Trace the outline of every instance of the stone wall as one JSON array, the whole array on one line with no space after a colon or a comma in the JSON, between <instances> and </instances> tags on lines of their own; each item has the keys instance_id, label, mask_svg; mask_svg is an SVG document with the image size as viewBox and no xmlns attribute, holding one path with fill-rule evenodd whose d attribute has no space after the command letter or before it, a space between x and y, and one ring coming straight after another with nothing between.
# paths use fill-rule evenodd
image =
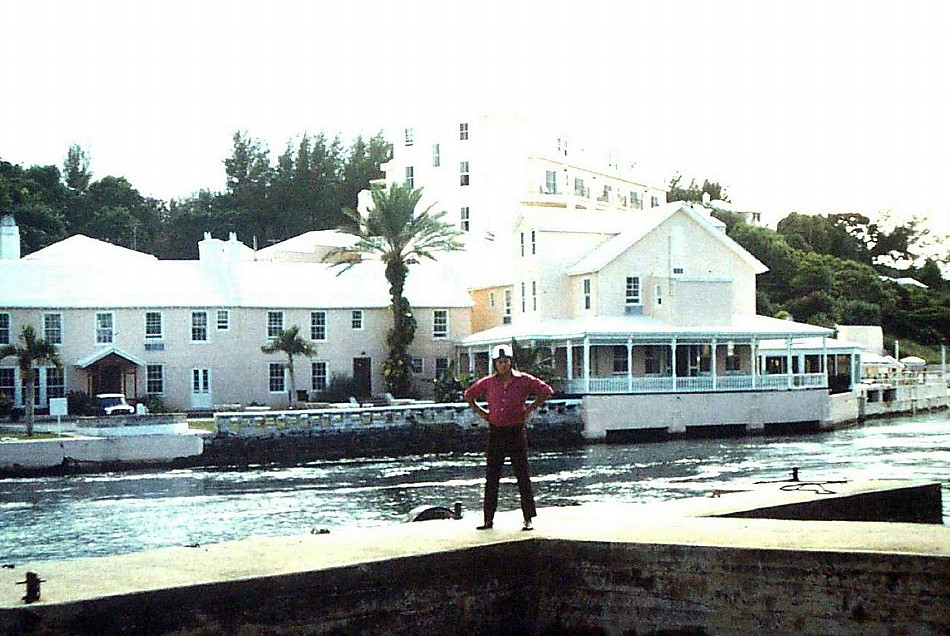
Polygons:
<instances>
[{"instance_id":1,"label":"stone wall","mask_svg":"<svg viewBox=\"0 0 950 636\"><path fill-rule=\"evenodd\" d=\"M934 635L950 632L950 558L904 554L732 548L702 546L537 539L489 545L294 574L166 589L71 603L26 606L0 611L0 633L84 636L141 635L211 636L226 635L446 635L641 635L740 636L766 634L795 636L923 634Z\"/></svg>"}]
</instances>

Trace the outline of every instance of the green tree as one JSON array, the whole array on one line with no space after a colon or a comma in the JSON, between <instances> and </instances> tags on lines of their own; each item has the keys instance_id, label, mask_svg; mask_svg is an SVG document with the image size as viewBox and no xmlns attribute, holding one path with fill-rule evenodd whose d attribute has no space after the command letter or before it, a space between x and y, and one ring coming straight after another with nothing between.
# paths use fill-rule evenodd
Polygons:
<instances>
[{"instance_id":1,"label":"green tree","mask_svg":"<svg viewBox=\"0 0 950 636\"><path fill-rule=\"evenodd\" d=\"M328 259L347 256L339 265L345 270L353 266L358 258L365 254L377 255L385 265L385 276L390 286L392 326L387 338L389 350L382 369L386 389L397 397L408 397L411 392L412 371L408 348L414 338L415 324L410 305L404 295L405 284L410 266L423 258L434 260L436 252L459 250L462 246L458 239L461 234L453 225L444 221L445 212L432 212L433 204L418 212L417 207L422 196L422 190L394 184L388 190L381 187L371 189L372 205L365 216L350 208L343 209L353 225L341 227L340 231L354 235L358 239L352 246L335 250L328 255Z\"/></svg>"},{"instance_id":2,"label":"green tree","mask_svg":"<svg viewBox=\"0 0 950 636\"><path fill-rule=\"evenodd\" d=\"M708 195L710 200L719 200L728 202L729 200L724 187L717 182L710 182L708 179L704 180L703 185L699 186L695 179L691 179L689 186L685 188L679 186L683 176L677 173L670 179L667 197L667 202L678 201L687 201L699 203L703 203L704 195Z\"/></svg>"},{"instance_id":3,"label":"green tree","mask_svg":"<svg viewBox=\"0 0 950 636\"><path fill-rule=\"evenodd\" d=\"M72 144L69 148L64 163L64 180L67 187L80 193L85 191L90 184L92 176L90 169L89 171L90 159L88 153L77 144Z\"/></svg>"},{"instance_id":4,"label":"green tree","mask_svg":"<svg viewBox=\"0 0 950 636\"><path fill-rule=\"evenodd\" d=\"M34 385L38 366L54 365L57 369L62 368L56 347L44 339L38 337L33 325L25 325L22 330L17 343L0 346L0 360L9 357L16 357L23 392L26 420L26 431L28 438L33 435L35 412L35 389Z\"/></svg>"},{"instance_id":5,"label":"green tree","mask_svg":"<svg viewBox=\"0 0 950 636\"><path fill-rule=\"evenodd\" d=\"M294 325L285 330L281 330L268 344L262 346L261 351L266 354L283 353L287 356L286 366L289 373L289 382L288 395L290 407L294 408L297 403L294 358L300 355L311 357L316 354L316 348L314 344L307 340L299 334L300 329L299 325Z\"/></svg>"}]
</instances>

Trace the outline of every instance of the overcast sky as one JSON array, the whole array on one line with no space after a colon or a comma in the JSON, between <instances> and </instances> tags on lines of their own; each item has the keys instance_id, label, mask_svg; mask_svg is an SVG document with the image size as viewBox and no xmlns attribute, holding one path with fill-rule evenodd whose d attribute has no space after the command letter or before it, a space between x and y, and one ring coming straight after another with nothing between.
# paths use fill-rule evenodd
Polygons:
<instances>
[{"instance_id":1,"label":"overcast sky","mask_svg":"<svg viewBox=\"0 0 950 636\"><path fill-rule=\"evenodd\" d=\"M914 214L930 218L936 228L950 233L945 185L950 171L950 135L947 124L950 3L940 1L698 1L474 2L248 1L35 0L0 4L0 51L5 69L0 102L0 159L23 165L61 165L71 142L90 152L94 177L124 176L144 195L170 199L224 186L223 160L230 155L232 134L239 129L268 142L273 159L302 132L340 134L344 140L419 120L429 111L451 113L458 109L535 111L565 122L574 131L607 137L631 160L665 180L675 171L723 183L738 208L761 210L778 219L792 211Z\"/></svg>"}]
</instances>

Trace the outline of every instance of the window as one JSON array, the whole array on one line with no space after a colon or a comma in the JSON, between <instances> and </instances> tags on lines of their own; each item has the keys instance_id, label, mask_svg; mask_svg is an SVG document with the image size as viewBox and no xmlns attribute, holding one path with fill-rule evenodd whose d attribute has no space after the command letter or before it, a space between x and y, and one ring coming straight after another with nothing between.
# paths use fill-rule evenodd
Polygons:
<instances>
[{"instance_id":1,"label":"window","mask_svg":"<svg viewBox=\"0 0 950 636\"><path fill-rule=\"evenodd\" d=\"M628 370L628 363L627 346L612 346L613 360L613 374L626 374Z\"/></svg>"},{"instance_id":2,"label":"window","mask_svg":"<svg viewBox=\"0 0 950 636\"><path fill-rule=\"evenodd\" d=\"M282 363L269 363L269 391L272 393L283 393L285 390L285 371Z\"/></svg>"},{"instance_id":3,"label":"window","mask_svg":"<svg viewBox=\"0 0 950 636\"><path fill-rule=\"evenodd\" d=\"M523 257L525 256L525 233L521 231L520 236L520 256Z\"/></svg>"},{"instance_id":4,"label":"window","mask_svg":"<svg viewBox=\"0 0 950 636\"><path fill-rule=\"evenodd\" d=\"M568 152L568 143L567 139L559 138L557 140L557 145L558 153L563 153L564 156L567 156Z\"/></svg>"},{"instance_id":5,"label":"window","mask_svg":"<svg viewBox=\"0 0 950 636\"><path fill-rule=\"evenodd\" d=\"M574 192L575 196L586 196L586 191L584 181L582 178L575 178L574 185Z\"/></svg>"},{"instance_id":6,"label":"window","mask_svg":"<svg viewBox=\"0 0 950 636\"><path fill-rule=\"evenodd\" d=\"M503 324L511 324L511 316L512 294L510 289L506 289L504 292L504 307Z\"/></svg>"},{"instance_id":7,"label":"window","mask_svg":"<svg viewBox=\"0 0 950 636\"><path fill-rule=\"evenodd\" d=\"M145 339L161 339L163 335L162 313L158 312L146 312L145 319Z\"/></svg>"},{"instance_id":8,"label":"window","mask_svg":"<svg viewBox=\"0 0 950 636\"><path fill-rule=\"evenodd\" d=\"M469 127L468 123L459 123L459 140L469 140Z\"/></svg>"},{"instance_id":9,"label":"window","mask_svg":"<svg viewBox=\"0 0 950 636\"><path fill-rule=\"evenodd\" d=\"M468 161L460 162L460 186L467 186L470 184L469 163Z\"/></svg>"},{"instance_id":10,"label":"window","mask_svg":"<svg viewBox=\"0 0 950 636\"><path fill-rule=\"evenodd\" d=\"M643 205L642 197L640 193L636 191L631 191L630 196L631 206L636 209L642 209Z\"/></svg>"},{"instance_id":11,"label":"window","mask_svg":"<svg viewBox=\"0 0 950 636\"><path fill-rule=\"evenodd\" d=\"M531 254L534 255L536 254L536 233L533 229L531 232Z\"/></svg>"},{"instance_id":12,"label":"window","mask_svg":"<svg viewBox=\"0 0 950 636\"><path fill-rule=\"evenodd\" d=\"M194 311L191 315L191 338L192 342L208 342L208 316L206 311Z\"/></svg>"},{"instance_id":13,"label":"window","mask_svg":"<svg viewBox=\"0 0 950 636\"><path fill-rule=\"evenodd\" d=\"M219 309L216 313L216 328L220 331L224 331L229 329L229 310L223 309Z\"/></svg>"},{"instance_id":14,"label":"window","mask_svg":"<svg viewBox=\"0 0 950 636\"><path fill-rule=\"evenodd\" d=\"M407 166L405 169L405 184L409 189L414 187L414 166Z\"/></svg>"},{"instance_id":15,"label":"window","mask_svg":"<svg viewBox=\"0 0 950 636\"><path fill-rule=\"evenodd\" d=\"M414 132L412 128L406 128L404 132L405 134L404 138L405 140L405 146L412 146L414 142Z\"/></svg>"},{"instance_id":16,"label":"window","mask_svg":"<svg viewBox=\"0 0 950 636\"><path fill-rule=\"evenodd\" d=\"M526 310L526 283L522 281L520 285L521 293L521 310L524 314Z\"/></svg>"},{"instance_id":17,"label":"window","mask_svg":"<svg viewBox=\"0 0 950 636\"><path fill-rule=\"evenodd\" d=\"M363 310L352 310L351 317L351 325L352 329L357 330L363 330Z\"/></svg>"},{"instance_id":18,"label":"window","mask_svg":"<svg viewBox=\"0 0 950 636\"><path fill-rule=\"evenodd\" d=\"M424 358L414 357L411 360L411 369L414 374L424 374Z\"/></svg>"},{"instance_id":19,"label":"window","mask_svg":"<svg viewBox=\"0 0 950 636\"><path fill-rule=\"evenodd\" d=\"M440 167L441 161L440 144L437 143L432 145L432 167Z\"/></svg>"},{"instance_id":20,"label":"window","mask_svg":"<svg viewBox=\"0 0 950 636\"><path fill-rule=\"evenodd\" d=\"M104 312L96 313L96 344L111 344L114 340L114 317L112 313Z\"/></svg>"},{"instance_id":21,"label":"window","mask_svg":"<svg viewBox=\"0 0 950 636\"><path fill-rule=\"evenodd\" d=\"M592 305L591 279L585 278L582 283L583 287L583 306L585 310L591 309Z\"/></svg>"},{"instance_id":22,"label":"window","mask_svg":"<svg viewBox=\"0 0 950 636\"><path fill-rule=\"evenodd\" d=\"M46 383L47 399L65 397L65 381L64 370L61 368L50 367L45 369L46 377Z\"/></svg>"},{"instance_id":23,"label":"window","mask_svg":"<svg viewBox=\"0 0 950 636\"><path fill-rule=\"evenodd\" d=\"M328 363L325 361L311 362L311 389L316 392L323 392L327 389L328 383Z\"/></svg>"},{"instance_id":24,"label":"window","mask_svg":"<svg viewBox=\"0 0 950 636\"><path fill-rule=\"evenodd\" d=\"M662 347L657 345L651 345L646 347L645 348L645 373L651 375L661 374Z\"/></svg>"},{"instance_id":25,"label":"window","mask_svg":"<svg viewBox=\"0 0 950 636\"><path fill-rule=\"evenodd\" d=\"M318 341L326 341L326 311L311 311L311 340Z\"/></svg>"},{"instance_id":26,"label":"window","mask_svg":"<svg viewBox=\"0 0 950 636\"><path fill-rule=\"evenodd\" d=\"M676 275L680 275L684 274L684 268L680 267L674 267L673 270L673 274Z\"/></svg>"},{"instance_id":27,"label":"window","mask_svg":"<svg viewBox=\"0 0 950 636\"><path fill-rule=\"evenodd\" d=\"M449 359L445 357L440 357L435 359L435 373L437 378L445 374L449 370L450 364Z\"/></svg>"},{"instance_id":28,"label":"window","mask_svg":"<svg viewBox=\"0 0 950 636\"><path fill-rule=\"evenodd\" d=\"M531 281L532 306L532 310L537 312L537 281Z\"/></svg>"},{"instance_id":29,"label":"window","mask_svg":"<svg viewBox=\"0 0 950 636\"><path fill-rule=\"evenodd\" d=\"M0 313L0 344L10 344L10 316L6 313Z\"/></svg>"},{"instance_id":30,"label":"window","mask_svg":"<svg viewBox=\"0 0 950 636\"><path fill-rule=\"evenodd\" d=\"M655 296L657 306L662 304L662 289L660 285L656 285L655 288Z\"/></svg>"},{"instance_id":31,"label":"window","mask_svg":"<svg viewBox=\"0 0 950 636\"><path fill-rule=\"evenodd\" d=\"M741 362L739 356L734 354L727 354L725 361L725 370L728 372L737 372L741 370Z\"/></svg>"},{"instance_id":32,"label":"window","mask_svg":"<svg viewBox=\"0 0 950 636\"><path fill-rule=\"evenodd\" d=\"M0 395L4 395L13 400L15 393L15 384L16 370L12 367L0 367Z\"/></svg>"},{"instance_id":33,"label":"window","mask_svg":"<svg viewBox=\"0 0 950 636\"><path fill-rule=\"evenodd\" d=\"M438 339L444 339L448 337L448 310L434 310L433 315L433 338Z\"/></svg>"},{"instance_id":34,"label":"window","mask_svg":"<svg viewBox=\"0 0 950 636\"><path fill-rule=\"evenodd\" d=\"M602 195L599 199L600 201L609 202L612 191L612 186L608 185L604 185Z\"/></svg>"},{"instance_id":35,"label":"window","mask_svg":"<svg viewBox=\"0 0 950 636\"><path fill-rule=\"evenodd\" d=\"M495 306L495 296L494 292L489 292L488 297L489 304L490 308Z\"/></svg>"},{"instance_id":36,"label":"window","mask_svg":"<svg viewBox=\"0 0 950 636\"><path fill-rule=\"evenodd\" d=\"M206 368L192 368L192 393L195 395L210 394L210 370Z\"/></svg>"},{"instance_id":37,"label":"window","mask_svg":"<svg viewBox=\"0 0 950 636\"><path fill-rule=\"evenodd\" d=\"M651 196L651 207L657 207L660 205L658 196Z\"/></svg>"},{"instance_id":38,"label":"window","mask_svg":"<svg viewBox=\"0 0 950 636\"><path fill-rule=\"evenodd\" d=\"M163 365L157 364L148 364L146 367L146 393L149 395L164 395L164 370Z\"/></svg>"},{"instance_id":39,"label":"window","mask_svg":"<svg viewBox=\"0 0 950 636\"><path fill-rule=\"evenodd\" d=\"M52 314L44 314L44 339L51 344L62 344L62 315L57 313Z\"/></svg>"},{"instance_id":40,"label":"window","mask_svg":"<svg viewBox=\"0 0 950 636\"><path fill-rule=\"evenodd\" d=\"M641 304L641 295L640 278L637 276L628 276L626 279L625 304L628 306L635 306Z\"/></svg>"},{"instance_id":41,"label":"window","mask_svg":"<svg viewBox=\"0 0 950 636\"><path fill-rule=\"evenodd\" d=\"M552 170L546 170L545 179L545 194L557 194L557 175L556 171Z\"/></svg>"},{"instance_id":42,"label":"window","mask_svg":"<svg viewBox=\"0 0 950 636\"><path fill-rule=\"evenodd\" d=\"M461 207L460 218L460 224L461 230L466 232L470 230L470 208L466 206Z\"/></svg>"},{"instance_id":43,"label":"window","mask_svg":"<svg viewBox=\"0 0 950 636\"><path fill-rule=\"evenodd\" d=\"M267 338L277 338L283 330L284 322L284 315L282 311L269 311L267 317Z\"/></svg>"}]
</instances>

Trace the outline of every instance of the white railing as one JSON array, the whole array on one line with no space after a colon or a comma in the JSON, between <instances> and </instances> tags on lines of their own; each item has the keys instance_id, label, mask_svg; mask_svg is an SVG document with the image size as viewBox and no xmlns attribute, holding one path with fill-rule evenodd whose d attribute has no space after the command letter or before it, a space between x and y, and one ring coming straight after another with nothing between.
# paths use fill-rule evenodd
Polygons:
<instances>
[{"instance_id":1,"label":"white railing","mask_svg":"<svg viewBox=\"0 0 950 636\"><path fill-rule=\"evenodd\" d=\"M827 379L824 373L810 373L812 374L770 375L733 374L717 376L715 379L710 375L687 377L655 376L620 376L589 378L589 387L583 378L560 382L560 388L568 393L589 393L593 394L606 393L708 392L721 391L810 389L827 387Z\"/></svg>"}]
</instances>

